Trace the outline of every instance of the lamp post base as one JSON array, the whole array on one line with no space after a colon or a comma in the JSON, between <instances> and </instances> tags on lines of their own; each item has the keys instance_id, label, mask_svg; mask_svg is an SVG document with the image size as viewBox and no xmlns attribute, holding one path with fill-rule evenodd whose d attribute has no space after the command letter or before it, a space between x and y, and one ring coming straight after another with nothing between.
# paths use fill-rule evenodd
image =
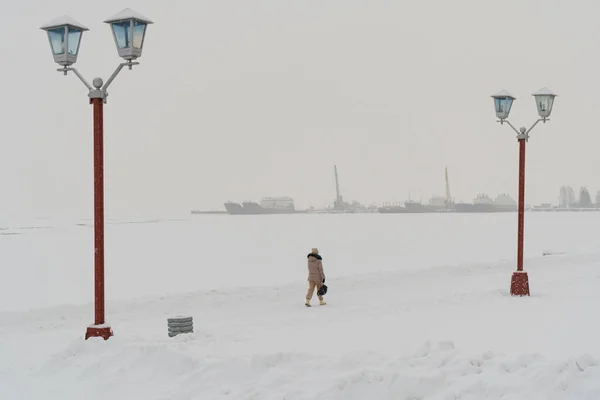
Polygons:
<instances>
[{"instance_id":1,"label":"lamp post base","mask_svg":"<svg viewBox=\"0 0 600 400\"><path fill-rule=\"evenodd\" d=\"M111 325L93 325L88 327L86 333L85 338L86 340L90 338L91 337L101 337L105 339L103 340L108 340L113 334L112 330L110 326Z\"/></svg>"},{"instance_id":2,"label":"lamp post base","mask_svg":"<svg viewBox=\"0 0 600 400\"><path fill-rule=\"evenodd\" d=\"M528 276L527 272L521 271L515 271L512 276L510 292L511 296L530 296Z\"/></svg>"}]
</instances>

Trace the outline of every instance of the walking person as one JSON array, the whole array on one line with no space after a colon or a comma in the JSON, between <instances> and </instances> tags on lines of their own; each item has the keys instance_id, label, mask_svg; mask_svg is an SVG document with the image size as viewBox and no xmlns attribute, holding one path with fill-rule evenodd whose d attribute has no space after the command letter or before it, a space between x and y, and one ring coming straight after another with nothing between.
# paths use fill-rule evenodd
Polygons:
<instances>
[{"instance_id":1,"label":"walking person","mask_svg":"<svg viewBox=\"0 0 600 400\"><path fill-rule=\"evenodd\" d=\"M310 301L314 292L316 288L319 301L321 306L326 305L326 303L321 296L318 291L325 283L325 275L323 269L322 259L317 248L312 248L311 253L307 255L308 263L308 281L309 285L305 303L306 307L311 307Z\"/></svg>"}]
</instances>

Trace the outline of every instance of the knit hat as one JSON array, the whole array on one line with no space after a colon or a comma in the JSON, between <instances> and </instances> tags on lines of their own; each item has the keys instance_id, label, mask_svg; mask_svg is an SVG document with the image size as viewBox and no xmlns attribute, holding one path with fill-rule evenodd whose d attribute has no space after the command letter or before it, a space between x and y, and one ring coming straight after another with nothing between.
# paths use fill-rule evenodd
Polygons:
<instances>
[{"instance_id":1,"label":"knit hat","mask_svg":"<svg viewBox=\"0 0 600 400\"><path fill-rule=\"evenodd\" d=\"M312 249L311 253L313 254L317 254L317 255L319 254L319 250L316 248L312 248Z\"/></svg>"}]
</instances>

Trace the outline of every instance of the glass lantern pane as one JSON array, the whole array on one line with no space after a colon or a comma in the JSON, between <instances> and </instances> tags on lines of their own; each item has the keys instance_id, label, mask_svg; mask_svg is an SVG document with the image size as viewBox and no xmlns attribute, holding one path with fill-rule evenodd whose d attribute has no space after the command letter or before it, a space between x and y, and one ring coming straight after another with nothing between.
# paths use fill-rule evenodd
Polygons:
<instances>
[{"instance_id":1,"label":"glass lantern pane","mask_svg":"<svg viewBox=\"0 0 600 400\"><path fill-rule=\"evenodd\" d=\"M48 33L54 55L59 55L64 54L65 50L65 26L48 30Z\"/></svg>"},{"instance_id":2,"label":"glass lantern pane","mask_svg":"<svg viewBox=\"0 0 600 400\"><path fill-rule=\"evenodd\" d=\"M134 21L133 32L133 44L134 48L138 49L142 48L145 30L147 24L143 22L138 21Z\"/></svg>"},{"instance_id":3,"label":"glass lantern pane","mask_svg":"<svg viewBox=\"0 0 600 400\"><path fill-rule=\"evenodd\" d=\"M495 109L497 113L503 113L504 111L504 99L495 98L494 100L495 104Z\"/></svg>"},{"instance_id":4,"label":"glass lantern pane","mask_svg":"<svg viewBox=\"0 0 600 400\"><path fill-rule=\"evenodd\" d=\"M130 21L123 21L119 22L112 23L114 33L118 48L122 49L130 47Z\"/></svg>"},{"instance_id":5,"label":"glass lantern pane","mask_svg":"<svg viewBox=\"0 0 600 400\"><path fill-rule=\"evenodd\" d=\"M553 101L553 97L544 95L545 96L536 96L537 98L537 103L538 111L541 112L548 112L551 110Z\"/></svg>"},{"instance_id":6,"label":"glass lantern pane","mask_svg":"<svg viewBox=\"0 0 600 400\"><path fill-rule=\"evenodd\" d=\"M508 97L504 97L506 98L494 98L496 114L497 113L503 113L508 114L510 111L512 105L513 99Z\"/></svg>"},{"instance_id":7,"label":"glass lantern pane","mask_svg":"<svg viewBox=\"0 0 600 400\"><path fill-rule=\"evenodd\" d=\"M511 98L506 98L505 101L504 108L504 112L508 114L510 111L512 105L513 99Z\"/></svg>"},{"instance_id":8,"label":"glass lantern pane","mask_svg":"<svg viewBox=\"0 0 600 400\"><path fill-rule=\"evenodd\" d=\"M78 50L79 46L79 42L81 38L82 30L74 28L69 28L68 33L68 53L71 55L77 55Z\"/></svg>"}]
</instances>

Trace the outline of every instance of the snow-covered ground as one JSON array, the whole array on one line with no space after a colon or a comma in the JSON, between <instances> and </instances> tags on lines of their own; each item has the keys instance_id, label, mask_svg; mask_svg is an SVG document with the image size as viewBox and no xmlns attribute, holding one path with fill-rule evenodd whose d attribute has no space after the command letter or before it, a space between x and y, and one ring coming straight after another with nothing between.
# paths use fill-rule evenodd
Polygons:
<instances>
[{"instance_id":1,"label":"snow-covered ground","mask_svg":"<svg viewBox=\"0 0 600 400\"><path fill-rule=\"evenodd\" d=\"M193 216L172 219L110 220L106 230L107 318L116 335L109 340L83 340L86 326L93 321L93 231L90 220L0 220L0 399L361 399L600 399L600 324L597 311L600 300L600 213L527 213L525 267L529 273L532 297L512 299L508 292L516 251L516 215L387 215ZM306 308L302 305L306 286L306 252L318 246L323 255L328 287L327 306ZM195 334L167 337L166 317L179 314L193 315Z\"/></svg>"}]
</instances>

